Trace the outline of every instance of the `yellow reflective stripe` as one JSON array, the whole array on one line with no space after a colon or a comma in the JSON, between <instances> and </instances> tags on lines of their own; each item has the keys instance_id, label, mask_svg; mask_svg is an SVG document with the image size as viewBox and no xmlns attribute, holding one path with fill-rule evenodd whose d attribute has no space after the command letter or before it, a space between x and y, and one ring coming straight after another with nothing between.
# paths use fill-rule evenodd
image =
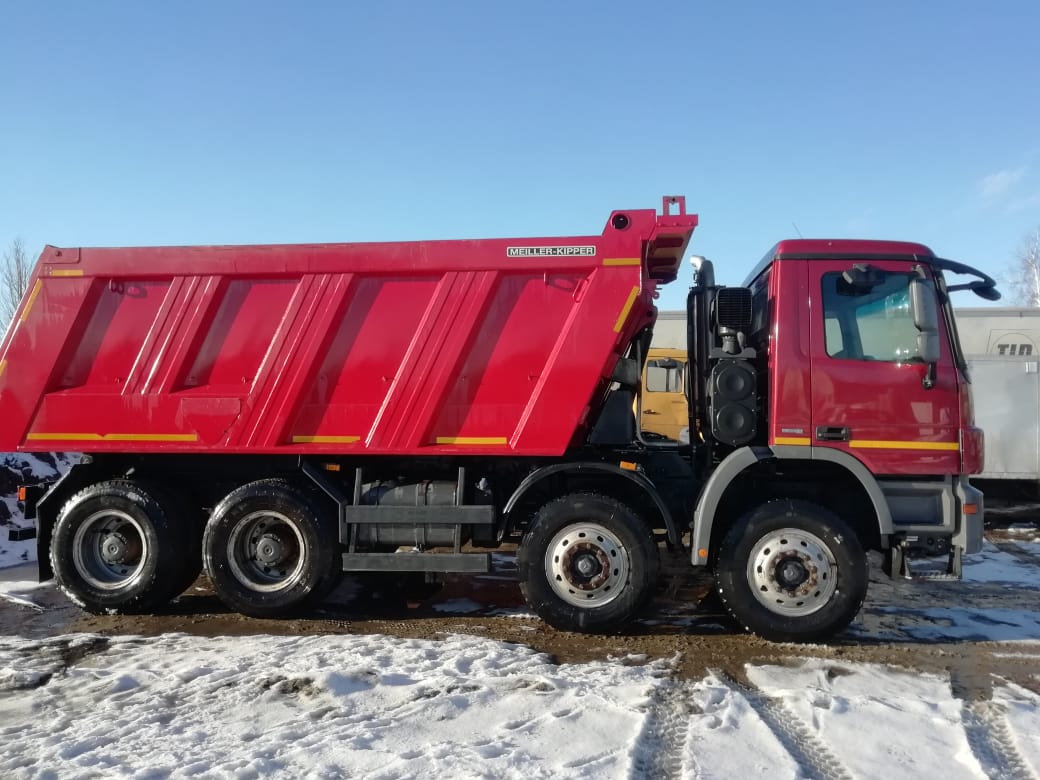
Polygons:
<instances>
[{"instance_id":1,"label":"yellow reflective stripe","mask_svg":"<svg viewBox=\"0 0 1040 780\"><path fill-rule=\"evenodd\" d=\"M507 437L437 437L435 443L445 445L496 445L507 444L508 440Z\"/></svg>"},{"instance_id":2,"label":"yellow reflective stripe","mask_svg":"<svg viewBox=\"0 0 1040 780\"><path fill-rule=\"evenodd\" d=\"M328 444L344 444L355 443L361 440L361 436L350 436L320 435L318 436L292 436L292 442L298 444L305 443Z\"/></svg>"},{"instance_id":3,"label":"yellow reflective stripe","mask_svg":"<svg viewBox=\"0 0 1040 780\"><path fill-rule=\"evenodd\" d=\"M7 361L5 360L0 360L0 377L2 377L5 371L7 365Z\"/></svg>"},{"instance_id":4,"label":"yellow reflective stripe","mask_svg":"<svg viewBox=\"0 0 1040 780\"><path fill-rule=\"evenodd\" d=\"M788 445L807 446L811 445L811 439L808 437L774 437L774 444L779 445Z\"/></svg>"},{"instance_id":5,"label":"yellow reflective stripe","mask_svg":"<svg viewBox=\"0 0 1040 780\"><path fill-rule=\"evenodd\" d=\"M36 441L121 441L144 442L193 442L198 441L198 434L152 434L118 433L103 434L93 433L63 433L37 432L27 434L27 440Z\"/></svg>"},{"instance_id":6,"label":"yellow reflective stripe","mask_svg":"<svg viewBox=\"0 0 1040 780\"><path fill-rule=\"evenodd\" d=\"M85 272L81 269L51 269L49 275L52 277L82 277Z\"/></svg>"},{"instance_id":7,"label":"yellow reflective stripe","mask_svg":"<svg viewBox=\"0 0 1040 780\"><path fill-rule=\"evenodd\" d=\"M625 322L638 296L640 291L639 287L633 287L624 306L621 311L617 319L613 329L615 333L620 333Z\"/></svg>"},{"instance_id":8,"label":"yellow reflective stripe","mask_svg":"<svg viewBox=\"0 0 1040 780\"><path fill-rule=\"evenodd\" d=\"M641 258L635 257L637 258L608 258L604 259L602 265L607 266L615 267L622 266L637 266L641 265Z\"/></svg>"},{"instance_id":9,"label":"yellow reflective stripe","mask_svg":"<svg viewBox=\"0 0 1040 780\"><path fill-rule=\"evenodd\" d=\"M20 318L20 322L25 322L42 288L42 280L38 279L37 280L29 296Z\"/></svg>"},{"instance_id":10,"label":"yellow reflective stripe","mask_svg":"<svg viewBox=\"0 0 1040 780\"><path fill-rule=\"evenodd\" d=\"M944 451L959 451L960 445L956 442L923 442L888 440L853 440L848 442L849 448L878 449L917 450Z\"/></svg>"}]
</instances>

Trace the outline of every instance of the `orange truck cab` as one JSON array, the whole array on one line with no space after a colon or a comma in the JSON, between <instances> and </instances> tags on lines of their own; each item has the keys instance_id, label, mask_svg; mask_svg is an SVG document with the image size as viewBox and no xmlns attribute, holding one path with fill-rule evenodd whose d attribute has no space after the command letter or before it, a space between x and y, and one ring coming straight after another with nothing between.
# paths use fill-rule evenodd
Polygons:
<instances>
[{"instance_id":1,"label":"orange truck cab","mask_svg":"<svg viewBox=\"0 0 1040 780\"><path fill-rule=\"evenodd\" d=\"M643 371L641 401L639 412L644 435L654 434L673 441L689 443L689 408L687 398L687 353L685 349L650 348Z\"/></svg>"}]
</instances>

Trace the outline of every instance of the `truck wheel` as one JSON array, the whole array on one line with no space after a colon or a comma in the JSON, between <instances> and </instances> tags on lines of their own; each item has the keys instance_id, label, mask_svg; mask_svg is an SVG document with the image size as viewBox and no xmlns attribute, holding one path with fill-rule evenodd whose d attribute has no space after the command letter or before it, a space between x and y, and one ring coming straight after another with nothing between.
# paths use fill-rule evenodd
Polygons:
<instances>
[{"instance_id":1,"label":"truck wheel","mask_svg":"<svg viewBox=\"0 0 1040 780\"><path fill-rule=\"evenodd\" d=\"M772 641L808 642L826 639L842 631L855 617L865 598L868 581L868 562L855 533L836 515L820 506L804 501L784 499L767 503L747 513L728 533L721 545L716 566L716 585L723 601L733 616L750 631Z\"/></svg>"},{"instance_id":2,"label":"truck wheel","mask_svg":"<svg viewBox=\"0 0 1040 780\"><path fill-rule=\"evenodd\" d=\"M149 491L162 506L167 516L177 524L178 531L183 537L183 554L180 574L171 585L170 600L178 597L197 580L202 570L202 552L201 548L202 532L201 511L193 509L188 501L164 488L150 488Z\"/></svg>"},{"instance_id":3,"label":"truck wheel","mask_svg":"<svg viewBox=\"0 0 1040 780\"><path fill-rule=\"evenodd\" d=\"M185 536L165 507L141 484L126 480L112 480L90 486L76 494L62 507L56 522L50 548L51 564L59 587L77 604L92 613L121 612L146 612L161 606L171 599L185 572Z\"/></svg>"},{"instance_id":4,"label":"truck wheel","mask_svg":"<svg viewBox=\"0 0 1040 780\"><path fill-rule=\"evenodd\" d=\"M202 543L204 568L217 595L226 605L244 614L256 617L281 617L324 598L336 583L341 572L336 518L325 516L306 495L281 480L262 480L238 488L219 503L206 526Z\"/></svg>"},{"instance_id":5,"label":"truck wheel","mask_svg":"<svg viewBox=\"0 0 1040 780\"><path fill-rule=\"evenodd\" d=\"M609 632L617 629L637 615L652 597L656 584L659 564L657 547L651 530L625 505L611 498L591 493L575 493L542 506L522 541L518 553L520 587L531 608L546 622L559 629L595 633Z\"/></svg>"}]
</instances>

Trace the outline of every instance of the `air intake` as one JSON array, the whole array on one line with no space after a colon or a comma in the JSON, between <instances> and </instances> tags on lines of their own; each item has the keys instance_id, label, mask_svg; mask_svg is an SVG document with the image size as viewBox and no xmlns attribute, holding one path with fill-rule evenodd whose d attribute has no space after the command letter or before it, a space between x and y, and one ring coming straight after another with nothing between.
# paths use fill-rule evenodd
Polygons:
<instances>
[{"instance_id":1,"label":"air intake","mask_svg":"<svg viewBox=\"0 0 1040 780\"><path fill-rule=\"evenodd\" d=\"M751 326L752 316L752 298L750 289L744 287L718 288L715 301L715 314L718 327L731 329L737 331L745 331Z\"/></svg>"}]
</instances>

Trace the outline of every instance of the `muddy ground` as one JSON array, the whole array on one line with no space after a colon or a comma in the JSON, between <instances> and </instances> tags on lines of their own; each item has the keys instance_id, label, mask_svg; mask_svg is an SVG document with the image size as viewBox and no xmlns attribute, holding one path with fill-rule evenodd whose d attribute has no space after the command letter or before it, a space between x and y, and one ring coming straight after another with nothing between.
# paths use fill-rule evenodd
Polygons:
<instances>
[{"instance_id":1,"label":"muddy ground","mask_svg":"<svg viewBox=\"0 0 1040 780\"><path fill-rule=\"evenodd\" d=\"M380 576L350 577L318 610L292 620L258 620L229 612L212 593L204 576L163 614L136 616L96 616L84 614L51 586L31 593L36 606L0 600L0 631L9 636L42 637L79 631L108 635L151 635L174 632L211 636L265 634L374 634L431 639L458 632L527 645L567 663L609 658L632 664L658 658L672 659L680 676L699 679L708 670L718 670L742 680L746 663L789 663L803 657L881 663L920 671L950 674L955 691L966 699L987 699L995 678L1008 679L1040 694L1040 555L1037 544L1020 544L1038 537L1037 523L1031 521L1010 530L993 529L988 538L1017 563L1036 570L1036 586L1001 582L942 582L890 580L874 565L867 602L851 629L827 645L773 644L743 633L720 609L708 578L680 565L662 582L661 591L648 614L621 635L589 636L553 630L529 613L518 590L514 556L496 552L492 574L452 578L435 591L419 582L405 589ZM35 566L6 571L5 579L32 579Z\"/></svg>"}]
</instances>

